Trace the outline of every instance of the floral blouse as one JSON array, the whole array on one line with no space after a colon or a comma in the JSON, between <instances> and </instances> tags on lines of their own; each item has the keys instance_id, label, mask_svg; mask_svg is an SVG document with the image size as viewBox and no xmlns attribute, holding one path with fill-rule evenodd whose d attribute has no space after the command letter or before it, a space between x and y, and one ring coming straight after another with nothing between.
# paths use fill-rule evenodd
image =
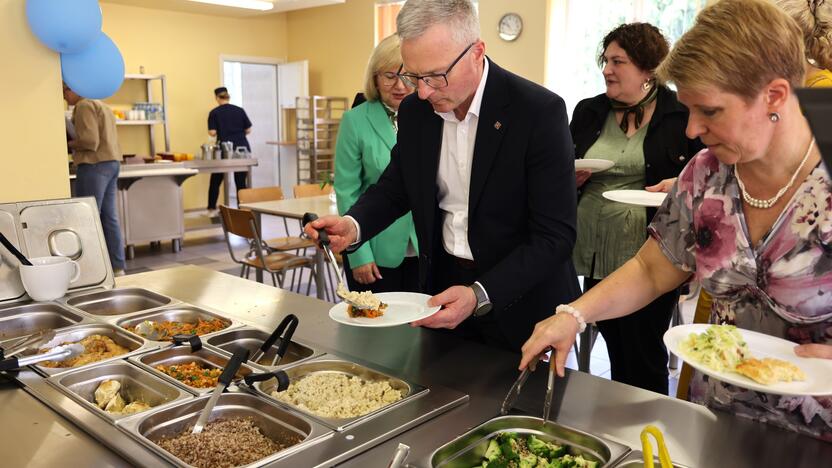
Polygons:
<instances>
[{"instance_id":1,"label":"floral blouse","mask_svg":"<svg viewBox=\"0 0 832 468\"><path fill-rule=\"evenodd\" d=\"M649 227L650 235L658 241L663 252L679 269L691 272L714 299L710 317L710 323L725 323L783 338L799 344L812 343L832 344L832 197L829 174L823 164L818 165L803 182L770 230L755 247L751 245L733 167L721 163L705 148L688 164ZM690 389L691 400L815 437L832 441L832 395L824 397L796 397L765 394L729 385L695 372Z\"/></svg>"}]
</instances>

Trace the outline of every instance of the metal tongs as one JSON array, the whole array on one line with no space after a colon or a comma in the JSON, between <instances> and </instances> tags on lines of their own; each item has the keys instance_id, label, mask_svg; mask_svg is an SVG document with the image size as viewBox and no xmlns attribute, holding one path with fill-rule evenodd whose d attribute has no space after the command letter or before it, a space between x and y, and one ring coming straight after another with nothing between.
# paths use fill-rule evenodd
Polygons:
<instances>
[{"instance_id":1,"label":"metal tongs","mask_svg":"<svg viewBox=\"0 0 832 468\"><path fill-rule=\"evenodd\" d=\"M69 344L57 346L45 353L20 358L14 357L6 358L0 362L0 371L5 371L12 370L45 361L61 361L78 356L85 352L85 347L77 343Z\"/></svg>"},{"instance_id":2,"label":"metal tongs","mask_svg":"<svg viewBox=\"0 0 832 468\"><path fill-rule=\"evenodd\" d=\"M357 309L367 309L372 307L365 305L361 305L354 302L347 298L346 293L350 291L344 281L344 277L334 254L329 246L330 243L328 235L324 229L316 229L319 236L319 243L320 247L324 252L335 270L338 281L338 285L335 293L344 300L348 304ZM305 213L302 220L304 226L318 219L318 216L314 213Z\"/></svg>"},{"instance_id":3,"label":"metal tongs","mask_svg":"<svg viewBox=\"0 0 832 468\"><path fill-rule=\"evenodd\" d=\"M231 383L240 367L248 358L249 354L249 350L244 348L239 348L233 355L225 367L222 373L218 379L218 383L203 409L192 431L193 434L198 434L202 432L216 404L226 387Z\"/></svg>"},{"instance_id":4,"label":"metal tongs","mask_svg":"<svg viewBox=\"0 0 832 468\"><path fill-rule=\"evenodd\" d=\"M503 401L500 411L501 416L506 416L515 403L523 387L531 372L535 371L536 365L536 361L529 364L520 374L510 389ZM551 404L554 392L554 379L556 371L556 365L555 360L556 356L556 352L554 348L550 348L551 352L549 359L549 371L546 396L544 401L543 418L544 425L549 419L551 408Z\"/></svg>"},{"instance_id":5,"label":"metal tongs","mask_svg":"<svg viewBox=\"0 0 832 468\"><path fill-rule=\"evenodd\" d=\"M276 343L277 350L271 364L271 367L277 367L285 354L291 342L291 339L299 323L299 319L293 314L289 314L284 318L269 337L265 340L261 346L249 359L256 364Z\"/></svg>"},{"instance_id":6,"label":"metal tongs","mask_svg":"<svg viewBox=\"0 0 832 468\"><path fill-rule=\"evenodd\" d=\"M55 331L50 329L51 330L43 330L28 337L21 339L13 344L7 349L0 348L0 359L12 357L30 348L38 348L52 340L55 335Z\"/></svg>"}]
</instances>

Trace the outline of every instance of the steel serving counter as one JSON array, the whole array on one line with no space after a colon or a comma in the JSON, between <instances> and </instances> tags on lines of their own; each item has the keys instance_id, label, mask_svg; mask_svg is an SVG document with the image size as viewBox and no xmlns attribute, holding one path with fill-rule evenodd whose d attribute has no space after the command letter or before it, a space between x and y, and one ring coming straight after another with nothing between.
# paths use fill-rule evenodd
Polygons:
<instances>
[{"instance_id":1,"label":"steel serving counter","mask_svg":"<svg viewBox=\"0 0 832 468\"><path fill-rule=\"evenodd\" d=\"M398 377L430 387L445 387L470 395L470 400L425 422L416 421L405 432L389 438L378 438L358 446L342 433L335 436L342 438L327 446L330 453L315 452L304 458L298 455L293 466L312 466L327 458L349 467L386 467L399 441L412 447L408 462L414 466L430 466L431 453L439 447L498 414L500 402L517 375L518 355L457 339L448 333L405 327L381 329L354 328L340 325L328 319L326 302L197 267L189 266L117 278L117 287L142 287L195 305L216 310L233 319L265 329L272 329L286 314L293 313L301 319L295 337L321 350L394 371ZM662 428L674 461L690 467L818 467L832 461L832 444L745 420L724 413L577 372L568 372L566 378L557 380L552 418L559 423L638 449L640 430L648 423ZM15 380L3 376L0 381L0 448L4 452L3 466L157 466L164 461L99 417L45 384L23 390ZM540 415L545 388L545 371L538 370L527 382L516 406L521 413ZM64 413L89 429L89 434L30 396L27 392L56 392ZM24 371L18 377L23 380L36 378ZM368 424L385 425L383 417Z\"/></svg>"}]
</instances>

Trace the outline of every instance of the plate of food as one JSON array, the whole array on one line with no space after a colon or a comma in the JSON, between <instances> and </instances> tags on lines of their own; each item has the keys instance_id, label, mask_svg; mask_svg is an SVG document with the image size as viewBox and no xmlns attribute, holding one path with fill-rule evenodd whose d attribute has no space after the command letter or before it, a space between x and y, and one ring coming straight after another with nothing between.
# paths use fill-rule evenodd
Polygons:
<instances>
[{"instance_id":1,"label":"plate of food","mask_svg":"<svg viewBox=\"0 0 832 468\"><path fill-rule=\"evenodd\" d=\"M794 353L795 343L776 337L727 325L690 324L673 327L664 334L664 342L669 350L697 370L724 382L741 387L770 394L806 396L820 396L832 394L832 360L800 357Z\"/></svg>"},{"instance_id":2,"label":"plate of food","mask_svg":"<svg viewBox=\"0 0 832 468\"><path fill-rule=\"evenodd\" d=\"M340 302L332 307L329 312L330 317L337 322L347 325L363 327L388 327L401 325L426 318L437 312L441 307L428 307L427 302L431 296L419 293L403 292L391 292L374 294L368 291L360 292L347 292L350 301L367 306L367 308L360 309L344 302Z\"/></svg>"},{"instance_id":3,"label":"plate of food","mask_svg":"<svg viewBox=\"0 0 832 468\"><path fill-rule=\"evenodd\" d=\"M576 159L575 162L575 170L587 170L593 173L597 173L605 171L613 167L616 164L612 161L603 159Z\"/></svg>"},{"instance_id":4,"label":"plate of food","mask_svg":"<svg viewBox=\"0 0 832 468\"><path fill-rule=\"evenodd\" d=\"M662 205L668 193L660 192L649 192L645 190L612 190L603 192L602 196L607 199L613 201L632 205L648 207L658 207Z\"/></svg>"}]
</instances>

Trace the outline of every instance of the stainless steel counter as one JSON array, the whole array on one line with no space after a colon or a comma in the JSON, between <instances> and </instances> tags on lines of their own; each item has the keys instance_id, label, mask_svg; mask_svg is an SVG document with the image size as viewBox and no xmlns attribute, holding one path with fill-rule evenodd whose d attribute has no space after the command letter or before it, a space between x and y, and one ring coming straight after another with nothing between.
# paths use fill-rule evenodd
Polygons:
<instances>
[{"instance_id":1,"label":"stainless steel counter","mask_svg":"<svg viewBox=\"0 0 832 468\"><path fill-rule=\"evenodd\" d=\"M385 467L399 441L412 446L409 462L424 467L434 449L497 414L500 401L517 375L518 355L459 340L447 333L404 327L384 329L361 329L338 325L328 318L329 303L197 267L182 267L117 278L117 287L141 286L194 304L212 308L238 320L266 328L274 327L286 313L295 313L301 320L295 336L324 350L394 370L398 376L427 386L440 385L470 394L470 401L341 464L350 467ZM553 412L557 422L637 447L642 426L656 423L664 432L673 460L692 467L759 467L766 466L817 467L832 459L832 445L729 415L581 373L570 371L565 379L558 380ZM128 464L111 451L19 389L14 382L0 382L0 428L0 448L4 449L4 466L42 465L113 466ZM523 412L540 415L545 387L545 373L542 369L531 376L516 406ZM136 443L131 446L128 438L113 433L111 442L135 464L145 465L152 455Z\"/></svg>"}]
</instances>

